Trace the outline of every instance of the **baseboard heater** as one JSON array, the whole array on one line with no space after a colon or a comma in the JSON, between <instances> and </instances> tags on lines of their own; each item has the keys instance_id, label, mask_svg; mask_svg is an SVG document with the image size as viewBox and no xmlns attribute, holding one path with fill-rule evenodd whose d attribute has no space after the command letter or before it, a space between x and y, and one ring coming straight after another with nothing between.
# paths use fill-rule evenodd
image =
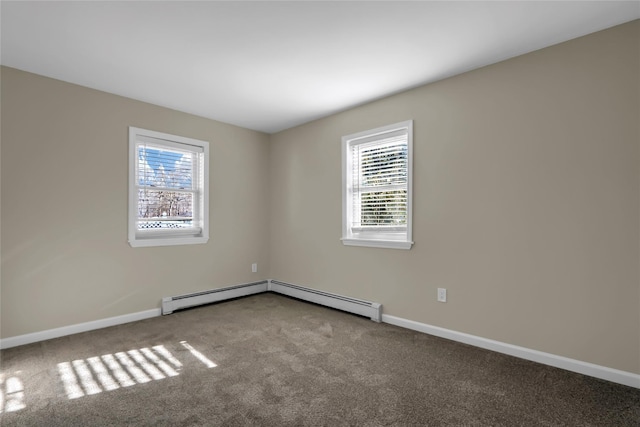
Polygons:
<instances>
[{"instance_id":1,"label":"baseboard heater","mask_svg":"<svg viewBox=\"0 0 640 427\"><path fill-rule=\"evenodd\" d=\"M189 294L171 297L166 297L162 299L162 315L170 314L176 310L217 302L250 295L268 291L268 280L263 281L222 288Z\"/></svg>"},{"instance_id":2,"label":"baseboard heater","mask_svg":"<svg viewBox=\"0 0 640 427\"><path fill-rule=\"evenodd\" d=\"M381 322L382 310L381 304L352 298L313 289L274 280L269 280L269 290L274 292L337 309L367 317L376 322Z\"/></svg>"},{"instance_id":3,"label":"baseboard heater","mask_svg":"<svg viewBox=\"0 0 640 427\"><path fill-rule=\"evenodd\" d=\"M172 297L166 297L162 299L162 315L171 314L173 311L250 295L269 291L285 295L302 300L326 306L336 309L367 317L376 322L382 322L382 308L381 304L353 298L278 281L274 280L256 282Z\"/></svg>"}]
</instances>

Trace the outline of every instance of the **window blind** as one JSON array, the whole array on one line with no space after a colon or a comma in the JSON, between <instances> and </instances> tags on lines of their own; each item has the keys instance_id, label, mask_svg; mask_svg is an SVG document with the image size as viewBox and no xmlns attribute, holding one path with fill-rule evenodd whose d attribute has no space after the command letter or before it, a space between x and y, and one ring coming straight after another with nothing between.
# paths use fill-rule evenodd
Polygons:
<instances>
[{"instance_id":1,"label":"window blind","mask_svg":"<svg viewBox=\"0 0 640 427\"><path fill-rule=\"evenodd\" d=\"M376 136L352 143L351 147L352 195L352 222L351 226L353 231L375 230L400 231L406 229L407 219L408 159L407 130L400 130Z\"/></svg>"},{"instance_id":2,"label":"window blind","mask_svg":"<svg viewBox=\"0 0 640 427\"><path fill-rule=\"evenodd\" d=\"M138 159L136 170L136 182L138 198L136 229L140 232L163 232L195 234L200 233L200 220L197 215L201 189L199 169L199 158L203 151L201 147L193 146L139 135L136 150Z\"/></svg>"}]
</instances>

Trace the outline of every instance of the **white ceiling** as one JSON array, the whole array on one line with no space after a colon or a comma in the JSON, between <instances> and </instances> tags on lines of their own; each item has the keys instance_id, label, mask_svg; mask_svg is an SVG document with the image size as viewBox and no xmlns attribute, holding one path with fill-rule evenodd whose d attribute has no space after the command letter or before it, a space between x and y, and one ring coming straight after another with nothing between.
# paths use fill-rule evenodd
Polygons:
<instances>
[{"instance_id":1,"label":"white ceiling","mask_svg":"<svg viewBox=\"0 0 640 427\"><path fill-rule=\"evenodd\" d=\"M8 2L1 2L1 64L271 134L372 100L639 18L640 1L470 2L328 2L282 2L270 1L248 2L149 2Z\"/></svg>"}]
</instances>

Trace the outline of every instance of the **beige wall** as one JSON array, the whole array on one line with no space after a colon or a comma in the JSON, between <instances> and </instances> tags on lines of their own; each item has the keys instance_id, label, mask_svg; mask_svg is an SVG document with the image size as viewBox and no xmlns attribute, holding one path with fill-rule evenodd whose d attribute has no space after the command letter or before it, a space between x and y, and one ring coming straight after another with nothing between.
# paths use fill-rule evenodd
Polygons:
<instances>
[{"instance_id":1,"label":"beige wall","mask_svg":"<svg viewBox=\"0 0 640 427\"><path fill-rule=\"evenodd\" d=\"M268 135L11 69L2 68L2 166L2 242L2 295L1 320L2 338L157 308L162 297L242 283L268 278L268 223L265 208L268 203ZM127 242L128 125L210 141L210 242L204 245L145 248L131 248ZM251 273L251 262L258 262L259 273Z\"/></svg>"},{"instance_id":2,"label":"beige wall","mask_svg":"<svg viewBox=\"0 0 640 427\"><path fill-rule=\"evenodd\" d=\"M271 136L7 68L2 68L1 247L1 336L5 338L155 308L164 296L272 278L384 303L384 313L640 374L640 58L640 25L638 21L419 88ZM211 141L211 241L205 245L132 249L127 242L127 129L129 125ZM414 247L409 251L342 246L340 136L408 119L414 119ZM436 287L448 288L449 303L436 303ZM260 273L250 274L250 263L259 263Z\"/></svg>"},{"instance_id":3,"label":"beige wall","mask_svg":"<svg viewBox=\"0 0 640 427\"><path fill-rule=\"evenodd\" d=\"M270 277L382 303L387 314L626 371L640 373L639 182L640 23L636 21L375 102L271 136L271 202ZM342 246L341 241L341 136L408 119L414 119L414 247L410 251ZM448 303L436 303L436 287L448 288Z\"/></svg>"}]
</instances>

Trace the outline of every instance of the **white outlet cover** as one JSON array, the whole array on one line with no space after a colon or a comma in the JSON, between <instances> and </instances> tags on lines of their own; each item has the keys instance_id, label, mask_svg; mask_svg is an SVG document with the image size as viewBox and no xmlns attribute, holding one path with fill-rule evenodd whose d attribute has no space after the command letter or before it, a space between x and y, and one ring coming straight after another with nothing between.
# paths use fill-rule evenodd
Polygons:
<instances>
[{"instance_id":1,"label":"white outlet cover","mask_svg":"<svg viewBox=\"0 0 640 427\"><path fill-rule=\"evenodd\" d=\"M437 300L440 302L446 302L447 300L447 292L446 288L438 288L437 293Z\"/></svg>"}]
</instances>

